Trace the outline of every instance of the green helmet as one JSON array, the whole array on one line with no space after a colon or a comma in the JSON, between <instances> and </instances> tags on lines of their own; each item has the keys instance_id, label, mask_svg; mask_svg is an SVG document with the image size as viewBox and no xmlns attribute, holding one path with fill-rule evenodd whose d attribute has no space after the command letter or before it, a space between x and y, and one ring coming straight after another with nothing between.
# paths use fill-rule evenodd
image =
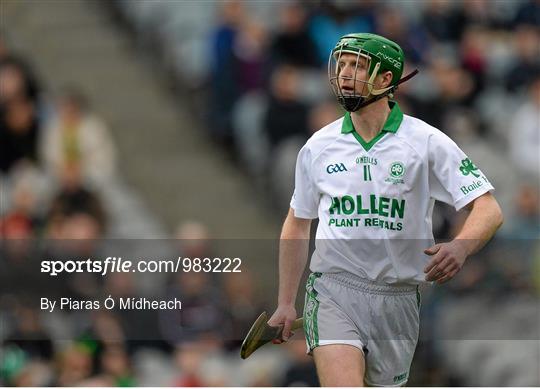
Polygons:
<instances>
[{"instance_id":1,"label":"green helmet","mask_svg":"<svg viewBox=\"0 0 540 389\"><path fill-rule=\"evenodd\" d=\"M339 101L347 111L354 111L394 91L400 81L403 72L404 64L404 55L403 51L399 45L392 41L379 35L368 33L352 33L341 37L332 51L329 60L329 76L331 85ZM367 93L353 94L345 94L338 83L338 63L343 53L349 53L358 55L357 59L364 56L368 61L368 80L356 80L356 75L353 83L360 82L367 84ZM388 87L380 89L375 89L374 82L376 75L386 71L390 71L392 75L391 83ZM370 96L376 96L376 98L366 99Z\"/></svg>"}]
</instances>

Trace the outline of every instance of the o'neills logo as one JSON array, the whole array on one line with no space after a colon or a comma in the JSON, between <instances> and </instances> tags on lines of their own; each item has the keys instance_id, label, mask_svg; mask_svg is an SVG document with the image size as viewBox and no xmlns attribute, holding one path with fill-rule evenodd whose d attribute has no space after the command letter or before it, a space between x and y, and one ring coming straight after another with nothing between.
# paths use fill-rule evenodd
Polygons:
<instances>
[{"instance_id":1,"label":"o'neills logo","mask_svg":"<svg viewBox=\"0 0 540 389\"><path fill-rule=\"evenodd\" d=\"M387 61L391 63L395 68L400 69L402 65L400 61L391 57L390 57L382 52L378 52L377 55L379 58L383 58Z\"/></svg>"}]
</instances>

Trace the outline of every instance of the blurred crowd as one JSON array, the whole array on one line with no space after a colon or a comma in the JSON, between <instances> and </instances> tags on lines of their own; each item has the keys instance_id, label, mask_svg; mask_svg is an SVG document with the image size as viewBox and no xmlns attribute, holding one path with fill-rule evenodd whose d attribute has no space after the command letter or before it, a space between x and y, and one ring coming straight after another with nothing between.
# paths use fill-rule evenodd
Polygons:
<instances>
[{"instance_id":1,"label":"blurred crowd","mask_svg":"<svg viewBox=\"0 0 540 389\"><path fill-rule=\"evenodd\" d=\"M92 110L83 93L74 86L68 86L54 95L44 89L32 66L32 60L13 51L2 33L0 37L0 250L0 283L2 291L0 298L0 383L4 385L75 385L73 379L92 366L89 353L79 344L68 344L61 350L51 341L51 333L44 328L38 307L31 303L47 286L39 276L40 241L77 239L81 242L89 242L105 237L109 228L108 213L102 196L108 184L116 181L116 150L107 126ZM120 348L111 348L104 357L104 369L124 370L125 354ZM58 362L58 374L53 374L53 368Z\"/></svg>"},{"instance_id":2,"label":"blurred crowd","mask_svg":"<svg viewBox=\"0 0 540 389\"><path fill-rule=\"evenodd\" d=\"M169 2L116 0L109 4L134 35L135 41L177 81L184 103L189 100L208 136L232 156L233 163L244 172L275 209L285 212L292 193L296 153L311 134L343 114L328 88L326 65L328 54L339 37L350 32L376 32L398 42L405 51L407 64L404 74L418 67L420 74L400 88L395 97L405 113L418 117L444 131L460 145L485 172L494 185L506 216L505 226L493 243L446 288L426 290L423 301L423 334L414 363L411 384L424 385L503 385L507 383L538 384L514 364L524 362L511 353L501 360L499 348L475 350L468 345L462 361L452 361L448 355L465 348L441 345L436 329L466 330L477 315L488 317L499 311L499 332L490 339L513 339L515 332L532 341L540 339L529 316L539 313L540 275L540 0L503 1L475 0L380 1L248 2L241 1ZM228 386L317 385L313 364L300 340L259 352L240 364L237 347L252 321L263 308L271 309L275 299L261 297L260 287L247 272L218 280L206 275L190 273L149 282L151 292L182 297L182 315L164 313L128 315L116 311L72 312L44 315L29 302L41 283L26 266L37 253L55 249L32 243L74 239L89 243L70 248L78 255L102 251L99 239L113 236L115 213L107 191L121 179L117 167L117 151L108 128L76 85L53 92L45 89L32 66L32 58L19 55L0 37L0 234L2 238L0 265L0 383L4 385L113 386ZM76 277L58 281L65 293L76 297L139 296L145 293L143 281L128 273L102 279ZM207 241L212 234L197 222L183 222L174 236L183 244L175 249L188 257L212 253ZM441 238L451 237L461 225L464 214L438 203L434 217L435 235ZM464 320L448 320L448 312L462 313ZM456 339L476 339L477 335L456 335ZM539 356L525 354L533 366ZM485 366L469 356L482 355Z\"/></svg>"},{"instance_id":3,"label":"blurred crowd","mask_svg":"<svg viewBox=\"0 0 540 389\"><path fill-rule=\"evenodd\" d=\"M107 218L100 192L110 183L115 181L116 151L108 129L104 122L92 112L83 94L73 87L68 86L51 99L44 93L28 59L11 52L5 41L0 41L0 178L2 194L0 228L3 239L29 239L41 237L60 239L96 239L103 236L107 228Z\"/></svg>"}]
</instances>

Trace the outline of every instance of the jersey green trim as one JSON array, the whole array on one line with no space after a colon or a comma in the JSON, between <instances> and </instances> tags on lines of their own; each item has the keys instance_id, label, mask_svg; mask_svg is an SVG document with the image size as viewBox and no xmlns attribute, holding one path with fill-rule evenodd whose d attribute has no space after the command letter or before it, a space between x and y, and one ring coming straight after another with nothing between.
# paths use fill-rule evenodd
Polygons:
<instances>
[{"instance_id":1,"label":"jersey green trim","mask_svg":"<svg viewBox=\"0 0 540 389\"><path fill-rule=\"evenodd\" d=\"M385 136L387 132L381 131L374 137L371 141L367 142L355 131L353 131L353 134L356 139L362 146L365 150L365 151L369 151L373 146L376 143L383 137Z\"/></svg>"},{"instance_id":2,"label":"jersey green trim","mask_svg":"<svg viewBox=\"0 0 540 389\"><path fill-rule=\"evenodd\" d=\"M349 112L346 113L343 121L341 133L344 134L352 133L357 140L367 152L387 133L396 133L403 120L403 114L398 104L390 100L389 105L391 109L390 113L381 131L370 141L366 142L355 129Z\"/></svg>"}]
</instances>

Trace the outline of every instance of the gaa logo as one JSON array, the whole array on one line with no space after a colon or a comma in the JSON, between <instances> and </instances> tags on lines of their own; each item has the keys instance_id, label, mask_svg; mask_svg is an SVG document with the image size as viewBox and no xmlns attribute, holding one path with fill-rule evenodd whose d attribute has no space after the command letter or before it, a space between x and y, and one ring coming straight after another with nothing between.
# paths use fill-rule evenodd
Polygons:
<instances>
[{"instance_id":1,"label":"gaa logo","mask_svg":"<svg viewBox=\"0 0 540 389\"><path fill-rule=\"evenodd\" d=\"M330 174L346 171L348 171L343 163L339 163L337 164L331 164L327 166L326 171L329 175Z\"/></svg>"},{"instance_id":2,"label":"gaa logo","mask_svg":"<svg viewBox=\"0 0 540 389\"><path fill-rule=\"evenodd\" d=\"M391 164L389 171L391 177L396 178L400 178L404 175L405 171L405 167L403 163L396 161Z\"/></svg>"}]
</instances>

